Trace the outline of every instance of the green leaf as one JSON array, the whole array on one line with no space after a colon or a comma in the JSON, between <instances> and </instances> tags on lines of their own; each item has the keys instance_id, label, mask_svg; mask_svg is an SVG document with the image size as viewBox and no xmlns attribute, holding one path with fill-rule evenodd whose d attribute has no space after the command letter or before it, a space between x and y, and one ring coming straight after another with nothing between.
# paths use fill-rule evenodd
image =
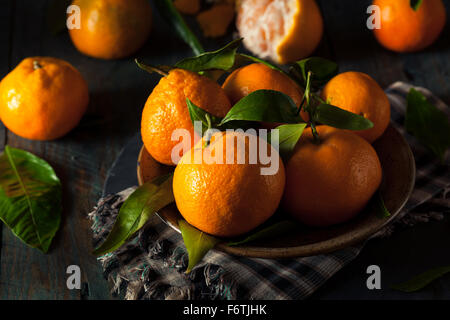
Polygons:
<instances>
[{"instance_id":1,"label":"green leaf","mask_svg":"<svg viewBox=\"0 0 450 320\"><path fill-rule=\"evenodd\" d=\"M312 72L312 83L311 83L313 87L319 87L327 82L338 73L338 65L334 62L323 58L317 57L312 57L302 60L298 61L294 64L294 68L291 71L291 75L298 79L301 83L306 84L308 72Z\"/></svg>"},{"instance_id":2,"label":"green leaf","mask_svg":"<svg viewBox=\"0 0 450 320\"><path fill-rule=\"evenodd\" d=\"M242 42L242 39L238 39L231 42L222 48L216 51L203 53L195 57L187 58L180 61L176 63L175 67L197 72L208 70L223 70L227 71L233 67L235 60L236 51Z\"/></svg>"},{"instance_id":3,"label":"green leaf","mask_svg":"<svg viewBox=\"0 0 450 320\"><path fill-rule=\"evenodd\" d=\"M273 238L287 233L295 230L298 228L298 224L293 221L284 220L286 221L281 221L257 231L251 234L242 240L229 242L227 245L232 246L236 246L247 243L253 241L263 239Z\"/></svg>"},{"instance_id":4,"label":"green leaf","mask_svg":"<svg viewBox=\"0 0 450 320\"><path fill-rule=\"evenodd\" d=\"M386 207L380 191L378 190L374 195L370 201L368 205L371 211L375 213L379 218L383 219L388 217L391 215L389 211Z\"/></svg>"},{"instance_id":5,"label":"green leaf","mask_svg":"<svg viewBox=\"0 0 450 320\"><path fill-rule=\"evenodd\" d=\"M419 9L422 4L423 0L410 0L410 5L413 10L416 11Z\"/></svg>"},{"instance_id":6,"label":"green leaf","mask_svg":"<svg viewBox=\"0 0 450 320\"><path fill-rule=\"evenodd\" d=\"M292 123L297 123L302 121L301 117L297 114L297 107L290 97L285 94L278 91L270 90L257 90L244 97L236 103L223 119L219 125L220 126L230 121L238 120L249 121L273 122Z\"/></svg>"},{"instance_id":7,"label":"green leaf","mask_svg":"<svg viewBox=\"0 0 450 320\"><path fill-rule=\"evenodd\" d=\"M439 267L431 269L425 272L420 274L405 282L391 286L392 289L398 290L404 292L408 292L408 293L417 291L425 287L434 281L446 274L450 273L450 265L445 267Z\"/></svg>"},{"instance_id":8,"label":"green leaf","mask_svg":"<svg viewBox=\"0 0 450 320\"><path fill-rule=\"evenodd\" d=\"M448 118L446 114L427 101L426 97L418 91L412 88L411 89L407 97L407 107L405 119L405 126L407 131L413 135L423 144L427 147L437 156L443 161L445 153L450 145L450 126Z\"/></svg>"},{"instance_id":9,"label":"green leaf","mask_svg":"<svg viewBox=\"0 0 450 320\"><path fill-rule=\"evenodd\" d=\"M306 123L300 123L296 124L291 124L281 125L275 128L279 130L279 152L282 158L285 159L289 158L302 134L307 125ZM268 137L268 141L271 142L271 137Z\"/></svg>"},{"instance_id":10,"label":"green leaf","mask_svg":"<svg viewBox=\"0 0 450 320\"><path fill-rule=\"evenodd\" d=\"M213 127L220 123L221 119L221 118L213 116L213 115L204 110L197 106L191 101L187 98L186 99L189 113L194 129L197 129L195 125L195 121L201 121L202 123L202 131L200 132L196 132L201 136L205 135L204 134L208 129Z\"/></svg>"},{"instance_id":11,"label":"green leaf","mask_svg":"<svg viewBox=\"0 0 450 320\"><path fill-rule=\"evenodd\" d=\"M180 38L191 47L191 48L196 56L204 52L204 50L198 39L186 24L184 20L174 6L172 0L155 0L154 2L160 13L167 22L173 27Z\"/></svg>"},{"instance_id":12,"label":"green leaf","mask_svg":"<svg viewBox=\"0 0 450 320\"><path fill-rule=\"evenodd\" d=\"M364 117L342 109L332 105L321 103L315 108L314 113L314 120L317 122L337 128L341 129L356 130L364 130L369 129L373 127L373 123L369 120Z\"/></svg>"},{"instance_id":13,"label":"green leaf","mask_svg":"<svg viewBox=\"0 0 450 320\"><path fill-rule=\"evenodd\" d=\"M167 66L154 66L147 64L145 64L137 59L135 59L135 62L139 68L146 71L151 74L151 73L155 72L163 76L167 76L170 70L174 68L173 67Z\"/></svg>"},{"instance_id":14,"label":"green leaf","mask_svg":"<svg viewBox=\"0 0 450 320\"><path fill-rule=\"evenodd\" d=\"M45 253L47 252L54 236L60 225L62 207L61 202L61 183L51 166L44 160L28 152L6 146L4 151L0 156L0 218L12 231L15 235L28 245Z\"/></svg>"},{"instance_id":15,"label":"green leaf","mask_svg":"<svg viewBox=\"0 0 450 320\"><path fill-rule=\"evenodd\" d=\"M188 253L189 260L188 267L185 273L188 273L201 261L208 251L212 249L220 240L197 229L192 226L184 220L179 220L178 223L183 239L186 248Z\"/></svg>"},{"instance_id":16,"label":"green leaf","mask_svg":"<svg viewBox=\"0 0 450 320\"><path fill-rule=\"evenodd\" d=\"M149 219L154 213L168 205L174 201L172 187L173 173L158 177L151 181L144 184L134 191L123 204L121 208L111 231L107 238L100 247L95 250L92 254L101 255L116 250L121 246L141 228Z\"/></svg>"},{"instance_id":17,"label":"green leaf","mask_svg":"<svg viewBox=\"0 0 450 320\"><path fill-rule=\"evenodd\" d=\"M239 67L245 64L246 62L250 62L261 63L275 70L285 73L282 69L277 66L259 58L245 54L240 53L236 53L236 67Z\"/></svg>"}]
</instances>

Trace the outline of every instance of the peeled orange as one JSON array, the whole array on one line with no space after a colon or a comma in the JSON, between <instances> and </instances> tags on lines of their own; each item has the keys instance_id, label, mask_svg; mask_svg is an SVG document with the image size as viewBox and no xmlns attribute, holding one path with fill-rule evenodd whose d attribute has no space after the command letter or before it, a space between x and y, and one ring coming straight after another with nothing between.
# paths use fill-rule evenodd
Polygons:
<instances>
[{"instance_id":1,"label":"peeled orange","mask_svg":"<svg viewBox=\"0 0 450 320\"><path fill-rule=\"evenodd\" d=\"M319 8L314 0L242 0L237 2L237 28L240 34L244 39L244 43L247 48L255 54L264 59L268 58L278 63L282 64L299 60L308 56L316 49L322 37L323 31L323 19Z\"/></svg>"}]
</instances>

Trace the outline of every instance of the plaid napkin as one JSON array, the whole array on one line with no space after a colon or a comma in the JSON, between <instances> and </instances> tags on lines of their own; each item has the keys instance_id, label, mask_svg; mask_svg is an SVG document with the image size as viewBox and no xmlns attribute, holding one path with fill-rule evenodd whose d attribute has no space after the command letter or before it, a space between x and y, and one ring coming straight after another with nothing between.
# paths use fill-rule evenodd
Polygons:
<instances>
[{"instance_id":1,"label":"plaid napkin","mask_svg":"<svg viewBox=\"0 0 450 320\"><path fill-rule=\"evenodd\" d=\"M184 272L187 266L187 256L181 235L169 227L156 216L142 228L131 242L114 252L98 258L104 269L104 275L113 285L112 292L126 299L230 299L301 299L309 296L337 272L354 259L363 248L364 243L328 254L301 258L277 260L240 257L232 256L212 249L200 264L188 276ZM406 133L403 127L406 104L406 96L411 86L405 83L398 82L391 85L386 91L392 106L392 124L404 135L411 147L416 160L417 174L415 189L397 221L379 232L376 236L388 236L397 224L410 225L432 219L442 219L442 211L448 211L450 201L447 196L450 184L449 165L448 160L443 164L436 160L413 137ZM117 194L109 195L101 199L89 216L92 221L93 238L94 246L98 246L106 237L111 229L121 205L136 187L132 187ZM426 89L416 88L421 92L435 105L449 115L449 108Z\"/></svg>"}]
</instances>

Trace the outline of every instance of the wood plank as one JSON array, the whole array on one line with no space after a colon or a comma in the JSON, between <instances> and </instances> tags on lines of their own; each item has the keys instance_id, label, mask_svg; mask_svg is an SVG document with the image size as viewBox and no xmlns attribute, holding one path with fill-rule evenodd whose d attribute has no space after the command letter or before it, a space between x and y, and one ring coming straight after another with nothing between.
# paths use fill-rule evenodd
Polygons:
<instances>
[{"instance_id":1,"label":"wood plank","mask_svg":"<svg viewBox=\"0 0 450 320\"><path fill-rule=\"evenodd\" d=\"M91 250L90 231L86 215L94 203L96 196L101 190L99 169L97 161L100 153L107 154L105 147L99 149L96 142L88 147L79 141L85 137L75 134L65 139L52 142L35 142L23 139L9 132L8 143L13 146L27 150L47 160L55 169L63 184L63 215L62 224L48 255L43 255L38 251L25 246L8 230L3 231L2 242L2 272L0 276L1 299L78 299L82 298L101 299L110 298L108 285L102 276L102 271L94 256L90 254ZM69 61L76 64L80 57L76 55L66 34L54 36L47 32L42 14L45 13L46 1L16 1L16 8L12 54L12 66L16 65L25 57L37 55L63 57L69 56ZM72 264L80 265L83 286L88 288L88 296L79 290L68 290L66 286L66 267ZM72 55L66 55L65 50L72 50ZM82 157L76 158L79 153Z\"/></svg>"},{"instance_id":2,"label":"wood plank","mask_svg":"<svg viewBox=\"0 0 450 320\"><path fill-rule=\"evenodd\" d=\"M3 5L0 11L0 41L3 45L1 46L0 53L0 77L2 78L9 72L10 68L10 53L11 49L12 23L12 18L14 14L13 0L3 1ZM2 122L0 120L0 152L2 152L6 143L6 130ZM0 276L2 273L2 241L3 229L6 227L0 222ZM4 290L3 286L0 282L0 290L3 291ZM0 292L0 298L2 295Z\"/></svg>"},{"instance_id":3,"label":"wood plank","mask_svg":"<svg viewBox=\"0 0 450 320\"><path fill-rule=\"evenodd\" d=\"M13 10L14 5L13 0L9 0L2 3L2 7L0 11L0 40L2 44L0 51L0 78L2 78L9 72L10 68L11 41L12 31L12 18L14 13ZM2 151L6 142L6 130L2 122L0 120L0 151Z\"/></svg>"}]
</instances>

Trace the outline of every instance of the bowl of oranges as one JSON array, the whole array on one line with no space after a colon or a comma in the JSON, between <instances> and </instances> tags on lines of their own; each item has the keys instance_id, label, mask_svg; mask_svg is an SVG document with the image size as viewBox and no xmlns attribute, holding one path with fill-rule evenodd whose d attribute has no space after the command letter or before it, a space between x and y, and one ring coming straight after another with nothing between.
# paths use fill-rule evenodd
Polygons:
<instances>
[{"instance_id":1,"label":"bowl of oranges","mask_svg":"<svg viewBox=\"0 0 450 320\"><path fill-rule=\"evenodd\" d=\"M217 75L217 68L201 68L208 53L191 60L187 59L168 69L159 70L163 76L150 95L144 107L141 122L141 134L143 145L138 158L137 172L139 184L144 185L163 175L169 175L174 202L156 211L160 218L179 232L181 220L199 232L219 240L214 248L231 254L263 258L283 258L315 255L333 251L361 242L371 237L398 215L412 192L415 176L414 158L408 145L401 135L390 123L390 103L385 93L370 75L355 71L340 73L332 62L321 58L308 58L291 65L288 71L261 59L236 53L234 48L232 62ZM231 47L212 53L218 55ZM153 71L157 68L146 66L146 70Z\"/></svg>"}]
</instances>

